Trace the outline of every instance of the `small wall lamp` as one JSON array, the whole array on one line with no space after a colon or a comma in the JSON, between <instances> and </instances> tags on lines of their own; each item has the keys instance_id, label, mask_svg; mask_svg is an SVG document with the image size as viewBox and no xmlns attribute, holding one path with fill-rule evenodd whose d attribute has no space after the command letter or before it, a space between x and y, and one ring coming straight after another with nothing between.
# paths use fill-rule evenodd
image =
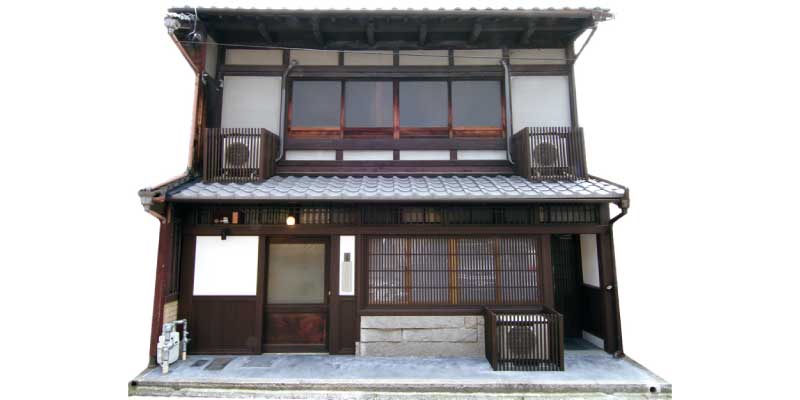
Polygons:
<instances>
[{"instance_id":1,"label":"small wall lamp","mask_svg":"<svg viewBox=\"0 0 800 400\"><path fill-rule=\"evenodd\" d=\"M295 225L296 223L295 215L289 214L286 219L286 225L291 226Z\"/></svg>"}]
</instances>

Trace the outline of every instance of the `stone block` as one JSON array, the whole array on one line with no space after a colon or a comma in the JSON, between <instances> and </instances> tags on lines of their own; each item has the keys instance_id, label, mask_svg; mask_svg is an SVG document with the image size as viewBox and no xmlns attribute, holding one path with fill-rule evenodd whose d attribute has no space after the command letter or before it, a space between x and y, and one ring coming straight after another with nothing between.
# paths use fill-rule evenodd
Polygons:
<instances>
[{"instance_id":1,"label":"stone block","mask_svg":"<svg viewBox=\"0 0 800 400\"><path fill-rule=\"evenodd\" d=\"M371 343L361 343L360 355L365 356L436 356L445 357L468 356L484 356L484 349L478 342L466 343L440 342L415 342L389 343L373 342Z\"/></svg>"},{"instance_id":2,"label":"stone block","mask_svg":"<svg viewBox=\"0 0 800 400\"><path fill-rule=\"evenodd\" d=\"M362 329L360 337L362 342L398 342L402 341L402 331L399 329Z\"/></svg>"},{"instance_id":3,"label":"stone block","mask_svg":"<svg viewBox=\"0 0 800 400\"><path fill-rule=\"evenodd\" d=\"M477 342L477 330L465 328L441 328L439 329L404 329L402 332L403 341L410 342Z\"/></svg>"},{"instance_id":4,"label":"stone block","mask_svg":"<svg viewBox=\"0 0 800 400\"><path fill-rule=\"evenodd\" d=\"M464 328L464 316L365 316L361 318L361 329L393 329L408 328L413 329L436 328Z\"/></svg>"}]
</instances>

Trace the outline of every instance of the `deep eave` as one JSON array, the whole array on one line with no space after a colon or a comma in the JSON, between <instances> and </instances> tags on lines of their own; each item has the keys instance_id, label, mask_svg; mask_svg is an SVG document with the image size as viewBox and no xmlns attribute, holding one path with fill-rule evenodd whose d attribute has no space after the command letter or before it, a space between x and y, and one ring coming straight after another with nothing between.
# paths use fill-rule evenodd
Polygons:
<instances>
[{"instance_id":1,"label":"deep eave","mask_svg":"<svg viewBox=\"0 0 800 400\"><path fill-rule=\"evenodd\" d=\"M193 19L196 12L204 29L219 43L240 45L337 49L495 48L500 47L515 48L562 47L599 22L614 18L610 11L602 8L460 9L387 9L358 10L346 9L307 10L224 8L195 8L187 7L170 8L169 13ZM190 21L183 21L191 27Z\"/></svg>"}]
</instances>

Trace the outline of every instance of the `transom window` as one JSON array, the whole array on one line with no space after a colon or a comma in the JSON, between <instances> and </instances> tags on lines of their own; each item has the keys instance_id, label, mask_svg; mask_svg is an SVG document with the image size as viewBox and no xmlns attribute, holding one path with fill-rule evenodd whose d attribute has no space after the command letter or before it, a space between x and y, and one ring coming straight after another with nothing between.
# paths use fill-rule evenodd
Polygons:
<instances>
[{"instance_id":1,"label":"transom window","mask_svg":"<svg viewBox=\"0 0 800 400\"><path fill-rule=\"evenodd\" d=\"M501 81L485 80L336 80L321 81L306 80L295 80L292 84L289 118L289 136L297 138L354 138L363 137L372 138L387 137L402 138L425 137L486 137L493 138L502 137L504 124L502 90Z\"/></svg>"}]
</instances>

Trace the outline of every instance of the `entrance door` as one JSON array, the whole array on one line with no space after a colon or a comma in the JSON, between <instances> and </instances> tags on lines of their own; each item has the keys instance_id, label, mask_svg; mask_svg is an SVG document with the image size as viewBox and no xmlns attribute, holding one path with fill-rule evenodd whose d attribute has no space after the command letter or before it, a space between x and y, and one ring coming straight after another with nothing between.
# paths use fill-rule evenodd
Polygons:
<instances>
[{"instance_id":1,"label":"entrance door","mask_svg":"<svg viewBox=\"0 0 800 400\"><path fill-rule=\"evenodd\" d=\"M267 352L326 352L328 339L328 241L324 239L286 239L270 238L269 243L266 282L266 299L264 325L263 349Z\"/></svg>"},{"instance_id":2,"label":"entrance door","mask_svg":"<svg viewBox=\"0 0 800 400\"><path fill-rule=\"evenodd\" d=\"M554 235L551 239L551 252L553 272L554 297L555 309L563 315L564 321L564 333L566 337L580 337L582 321L581 314L582 289L580 247L577 235Z\"/></svg>"}]
</instances>

